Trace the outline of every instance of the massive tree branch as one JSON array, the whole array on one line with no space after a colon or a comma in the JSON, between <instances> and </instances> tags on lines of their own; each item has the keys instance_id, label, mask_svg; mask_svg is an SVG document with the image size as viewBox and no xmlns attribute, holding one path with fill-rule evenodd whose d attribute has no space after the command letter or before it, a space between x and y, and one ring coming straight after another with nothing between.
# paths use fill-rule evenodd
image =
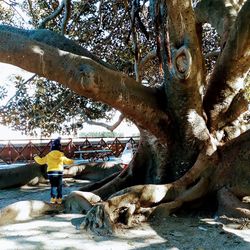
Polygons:
<instances>
[{"instance_id":1,"label":"massive tree branch","mask_svg":"<svg viewBox=\"0 0 250 250\"><path fill-rule=\"evenodd\" d=\"M218 60L212 75L210 79L208 88L204 100L204 107L209 119L208 124L211 130L216 130L218 126L219 116L227 111L233 99L240 89L244 87L244 80L246 75L249 70L250 62L250 22L249 24L250 16L250 1L248 0L242 8L229 35L227 42L223 51Z\"/></svg>"},{"instance_id":2,"label":"massive tree branch","mask_svg":"<svg viewBox=\"0 0 250 250\"><path fill-rule=\"evenodd\" d=\"M28 39L38 41L58 49L72 53L81 56L88 57L108 68L115 70L115 67L101 60L100 59L78 44L57 33L50 30L43 29L35 30L29 30L21 29L14 27L6 25L0 25L0 31L4 31L13 33L14 34L19 34L24 37Z\"/></svg>"},{"instance_id":3,"label":"massive tree branch","mask_svg":"<svg viewBox=\"0 0 250 250\"><path fill-rule=\"evenodd\" d=\"M94 100L103 102L121 111L127 117L140 127L149 129L152 133L162 138L166 139L166 130L165 128L169 121L167 115L161 109L161 101L155 90L146 87L139 84L133 79L119 72L107 68L88 57L76 55L47 45L47 44L38 42L26 37L27 32L23 31L18 34L6 31L1 31L2 25L0 28L0 60L5 63L13 64L27 70L35 73L48 79L56 81L68 87L80 95L90 98ZM39 34L36 38L40 37ZM43 38L40 39L44 42ZM89 52L84 54L90 54Z\"/></svg>"},{"instance_id":4,"label":"massive tree branch","mask_svg":"<svg viewBox=\"0 0 250 250\"><path fill-rule=\"evenodd\" d=\"M197 5L195 9L195 11L197 22L202 23L209 23L215 28L222 39L221 43L222 47L226 41L227 38L230 30L235 20L240 9L243 5L245 1L238 0L233 2L229 0L201 0Z\"/></svg>"}]
</instances>

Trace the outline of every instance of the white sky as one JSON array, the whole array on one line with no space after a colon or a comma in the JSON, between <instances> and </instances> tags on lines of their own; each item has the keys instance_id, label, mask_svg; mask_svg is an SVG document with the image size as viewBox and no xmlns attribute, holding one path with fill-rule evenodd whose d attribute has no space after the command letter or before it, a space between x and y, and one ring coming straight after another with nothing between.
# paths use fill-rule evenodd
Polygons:
<instances>
[{"instance_id":1,"label":"white sky","mask_svg":"<svg viewBox=\"0 0 250 250\"><path fill-rule=\"evenodd\" d=\"M8 95L7 100L13 96L14 94L14 87L11 83L11 77L15 74L21 74L25 76L30 77L30 73L27 72L17 67L11 65L0 63L0 85L5 85L5 87L7 83ZM0 125L0 140L3 139L20 139L25 138L27 137L23 135L18 131L14 131L7 127ZM115 130L115 132L124 134L124 136L129 136L140 132L138 130L133 124L132 126L127 124L126 122L122 122L119 127ZM89 124L84 124L83 130L84 132L103 131L109 131L99 126L87 125ZM114 119L115 120L110 123L112 124L118 119L119 113L117 113L114 118ZM57 134L52 136L52 137L57 136Z\"/></svg>"}]
</instances>

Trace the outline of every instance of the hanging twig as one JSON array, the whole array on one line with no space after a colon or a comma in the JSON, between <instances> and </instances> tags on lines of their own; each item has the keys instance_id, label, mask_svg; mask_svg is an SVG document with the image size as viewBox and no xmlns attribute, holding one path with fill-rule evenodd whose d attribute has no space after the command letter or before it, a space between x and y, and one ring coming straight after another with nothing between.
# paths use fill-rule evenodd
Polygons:
<instances>
[{"instance_id":1,"label":"hanging twig","mask_svg":"<svg viewBox=\"0 0 250 250\"><path fill-rule=\"evenodd\" d=\"M167 11L166 2L165 1L161 1L160 6L160 12L159 10L160 18L160 27L162 44L163 51L162 49L163 56L162 54L164 69L165 75L167 72L168 76L169 74L168 68L171 68L172 61L171 60L171 55L170 40L168 26L168 15Z\"/></svg>"},{"instance_id":2,"label":"hanging twig","mask_svg":"<svg viewBox=\"0 0 250 250\"><path fill-rule=\"evenodd\" d=\"M32 2L31 0L26 0L28 1L29 9L30 12L32 17L32 22L34 25L35 16L33 11Z\"/></svg>"},{"instance_id":3,"label":"hanging twig","mask_svg":"<svg viewBox=\"0 0 250 250\"><path fill-rule=\"evenodd\" d=\"M71 1L69 0L65 0L63 1L64 3L65 10L64 15L61 26L61 34L63 35L66 31L66 29L67 23L70 17L71 11Z\"/></svg>"}]
</instances>

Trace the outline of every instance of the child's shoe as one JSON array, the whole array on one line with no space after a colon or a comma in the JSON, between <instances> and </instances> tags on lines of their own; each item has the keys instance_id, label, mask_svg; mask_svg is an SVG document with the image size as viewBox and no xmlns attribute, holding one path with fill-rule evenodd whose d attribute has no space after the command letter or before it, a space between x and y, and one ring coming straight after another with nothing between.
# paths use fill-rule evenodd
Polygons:
<instances>
[{"instance_id":1,"label":"child's shoe","mask_svg":"<svg viewBox=\"0 0 250 250\"><path fill-rule=\"evenodd\" d=\"M57 202L56 200L57 204L62 204L62 198L57 198Z\"/></svg>"},{"instance_id":2,"label":"child's shoe","mask_svg":"<svg viewBox=\"0 0 250 250\"><path fill-rule=\"evenodd\" d=\"M56 198L51 197L50 202L51 204L55 204L56 202Z\"/></svg>"}]
</instances>

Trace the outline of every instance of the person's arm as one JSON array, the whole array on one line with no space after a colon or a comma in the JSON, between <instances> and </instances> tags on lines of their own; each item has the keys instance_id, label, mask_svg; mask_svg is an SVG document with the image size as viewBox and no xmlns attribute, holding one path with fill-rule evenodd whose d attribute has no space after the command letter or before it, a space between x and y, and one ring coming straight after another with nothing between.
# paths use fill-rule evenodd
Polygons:
<instances>
[{"instance_id":1,"label":"person's arm","mask_svg":"<svg viewBox=\"0 0 250 250\"><path fill-rule=\"evenodd\" d=\"M34 158L35 162L41 165L43 165L47 163L47 159L46 156L44 157L35 156Z\"/></svg>"},{"instance_id":2,"label":"person's arm","mask_svg":"<svg viewBox=\"0 0 250 250\"><path fill-rule=\"evenodd\" d=\"M74 160L70 159L65 156L63 158L63 162L65 165L69 165L74 163Z\"/></svg>"}]
</instances>

